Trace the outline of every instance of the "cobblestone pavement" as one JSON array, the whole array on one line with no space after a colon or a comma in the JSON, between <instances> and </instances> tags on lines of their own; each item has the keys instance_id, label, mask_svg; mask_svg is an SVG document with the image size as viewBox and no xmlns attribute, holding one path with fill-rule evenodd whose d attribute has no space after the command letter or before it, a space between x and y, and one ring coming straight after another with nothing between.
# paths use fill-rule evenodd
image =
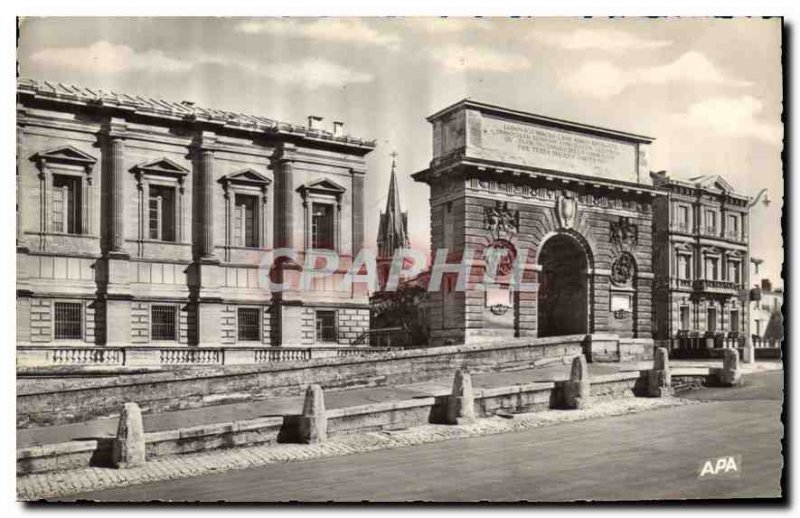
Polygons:
<instances>
[{"instance_id":1,"label":"cobblestone pavement","mask_svg":"<svg viewBox=\"0 0 800 518\"><path fill-rule=\"evenodd\" d=\"M307 445L283 444L231 449L157 459L149 462L145 466L121 470L106 468L94 468L30 475L17 478L17 496L19 500L27 501L65 497L72 494L152 482L205 475L230 470L245 469L273 464L360 453L389 448L398 448L446 440L525 430L538 427L602 417L622 415L675 406L703 403L682 398L671 397L667 398L628 398L596 402L591 408L580 410L553 410L515 415L511 418L497 416L478 420L474 424L456 426L438 425L426 425L403 430L372 432L335 436L324 443Z\"/></svg>"}]
</instances>

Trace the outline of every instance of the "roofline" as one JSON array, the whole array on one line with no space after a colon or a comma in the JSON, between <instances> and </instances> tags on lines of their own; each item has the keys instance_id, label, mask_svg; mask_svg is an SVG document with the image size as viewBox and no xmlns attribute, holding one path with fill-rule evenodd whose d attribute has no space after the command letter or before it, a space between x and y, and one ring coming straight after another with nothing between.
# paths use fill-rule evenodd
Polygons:
<instances>
[{"instance_id":1,"label":"roofline","mask_svg":"<svg viewBox=\"0 0 800 518\"><path fill-rule=\"evenodd\" d=\"M577 174L543 169L520 165L511 165L476 159L462 159L440 168L433 166L411 174L412 179L418 182L428 183L424 177L430 174L435 170L450 170L459 165L464 165L492 169L523 172L532 177L555 177L570 181L588 184L596 184L615 189L622 189L646 192L653 195L668 196L668 191L658 187L619 180L600 178Z\"/></svg>"},{"instance_id":2,"label":"roofline","mask_svg":"<svg viewBox=\"0 0 800 518\"><path fill-rule=\"evenodd\" d=\"M702 191L716 194L716 192L708 189L709 188L703 186L698 182L694 182L688 179L667 176L660 181L665 184L664 188L668 189L673 186L688 188L697 191ZM724 192L725 195L747 201L751 199L751 197L745 194L733 190L728 192ZM718 175L714 175L717 176L722 177Z\"/></svg>"},{"instance_id":3,"label":"roofline","mask_svg":"<svg viewBox=\"0 0 800 518\"><path fill-rule=\"evenodd\" d=\"M576 131L580 131L630 141L649 144L656 140L654 137L631 133L598 126L590 125L576 122L508 108L465 98L427 117L426 121L431 122L453 111L463 108L473 108L483 112L506 116L527 122L532 122L547 126Z\"/></svg>"},{"instance_id":4,"label":"roofline","mask_svg":"<svg viewBox=\"0 0 800 518\"><path fill-rule=\"evenodd\" d=\"M55 86L48 82L25 78L20 78L17 82L17 96L29 96L37 100L68 105L75 105L112 110L119 110L145 117L182 122L206 123L232 130L261 134L271 134L287 137L301 138L307 141L329 146L342 146L360 150L364 155L376 147L376 141L369 141L346 135L336 136L325 130L310 129L304 126L278 121L255 115L232 112L226 110L198 108L206 113L195 113L194 105L183 105L181 111L170 111L167 104L158 99L152 98L162 109L149 109L131 102L127 102L114 92L56 83L64 92L57 92ZM211 111L233 116L246 117L261 120L247 123L220 116L215 116ZM107 99L103 95L115 96ZM45 89L44 85L48 86L50 90ZM89 92L95 96L90 97Z\"/></svg>"}]
</instances>

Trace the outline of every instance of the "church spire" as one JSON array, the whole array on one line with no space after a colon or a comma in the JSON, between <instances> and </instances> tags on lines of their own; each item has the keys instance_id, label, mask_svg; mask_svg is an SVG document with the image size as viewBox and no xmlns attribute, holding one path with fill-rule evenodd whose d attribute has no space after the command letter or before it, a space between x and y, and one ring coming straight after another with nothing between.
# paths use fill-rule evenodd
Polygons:
<instances>
[{"instance_id":1,"label":"church spire","mask_svg":"<svg viewBox=\"0 0 800 518\"><path fill-rule=\"evenodd\" d=\"M396 249L409 246L407 227L407 213L403 212L402 213L396 175L396 162L397 152L391 152L392 162L389 187L385 212L381 213L377 240L378 246L378 258L391 258Z\"/></svg>"}]
</instances>

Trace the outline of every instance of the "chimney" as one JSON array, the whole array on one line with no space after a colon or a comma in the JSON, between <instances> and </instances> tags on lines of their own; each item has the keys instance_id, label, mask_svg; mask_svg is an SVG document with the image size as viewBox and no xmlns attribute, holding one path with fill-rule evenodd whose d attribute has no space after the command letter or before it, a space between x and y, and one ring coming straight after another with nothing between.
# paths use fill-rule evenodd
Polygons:
<instances>
[{"instance_id":1,"label":"chimney","mask_svg":"<svg viewBox=\"0 0 800 518\"><path fill-rule=\"evenodd\" d=\"M335 137L339 137L344 136L344 123L339 121L334 121L333 124L333 136Z\"/></svg>"},{"instance_id":2,"label":"chimney","mask_svg":"<svg viewBox=\"0 0 800 518\"><path fill-rule=\"evenodd\" d=\"M313 115L309 115L311 116L308 116L308 129L314 130L318 130L321 129L320 126L323 119L324 118L317 116Z\"/></svg>"}]
</instances>

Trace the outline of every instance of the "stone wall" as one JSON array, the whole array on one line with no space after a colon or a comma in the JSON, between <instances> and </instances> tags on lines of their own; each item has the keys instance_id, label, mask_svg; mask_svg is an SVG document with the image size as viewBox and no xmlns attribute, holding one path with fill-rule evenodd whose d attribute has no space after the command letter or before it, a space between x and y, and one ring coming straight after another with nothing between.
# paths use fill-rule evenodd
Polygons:
<instances>
[{"instance_id":1,"label":"stone wall","mask_svg":"<svg viewBox=\"0 0 800 518\"><path fill-rule=\"evenodd\" d=\"M550 359L560 359L583 353L584 335L538 339L510 339L498 344L449 346L390 352L367 357L322 359L275 365L188 368L170 372L65 380L40 380L19 390L17 400L17 421L19 428L82 421L113 416L124 402L134 401L140 404L144 413L149 413L300 394L307 384L316 383L327 389L337 389L413 383L450 376L455 369L466 368L473 372L490 372L536 366Z\"/></svg>"}]
</instances>

